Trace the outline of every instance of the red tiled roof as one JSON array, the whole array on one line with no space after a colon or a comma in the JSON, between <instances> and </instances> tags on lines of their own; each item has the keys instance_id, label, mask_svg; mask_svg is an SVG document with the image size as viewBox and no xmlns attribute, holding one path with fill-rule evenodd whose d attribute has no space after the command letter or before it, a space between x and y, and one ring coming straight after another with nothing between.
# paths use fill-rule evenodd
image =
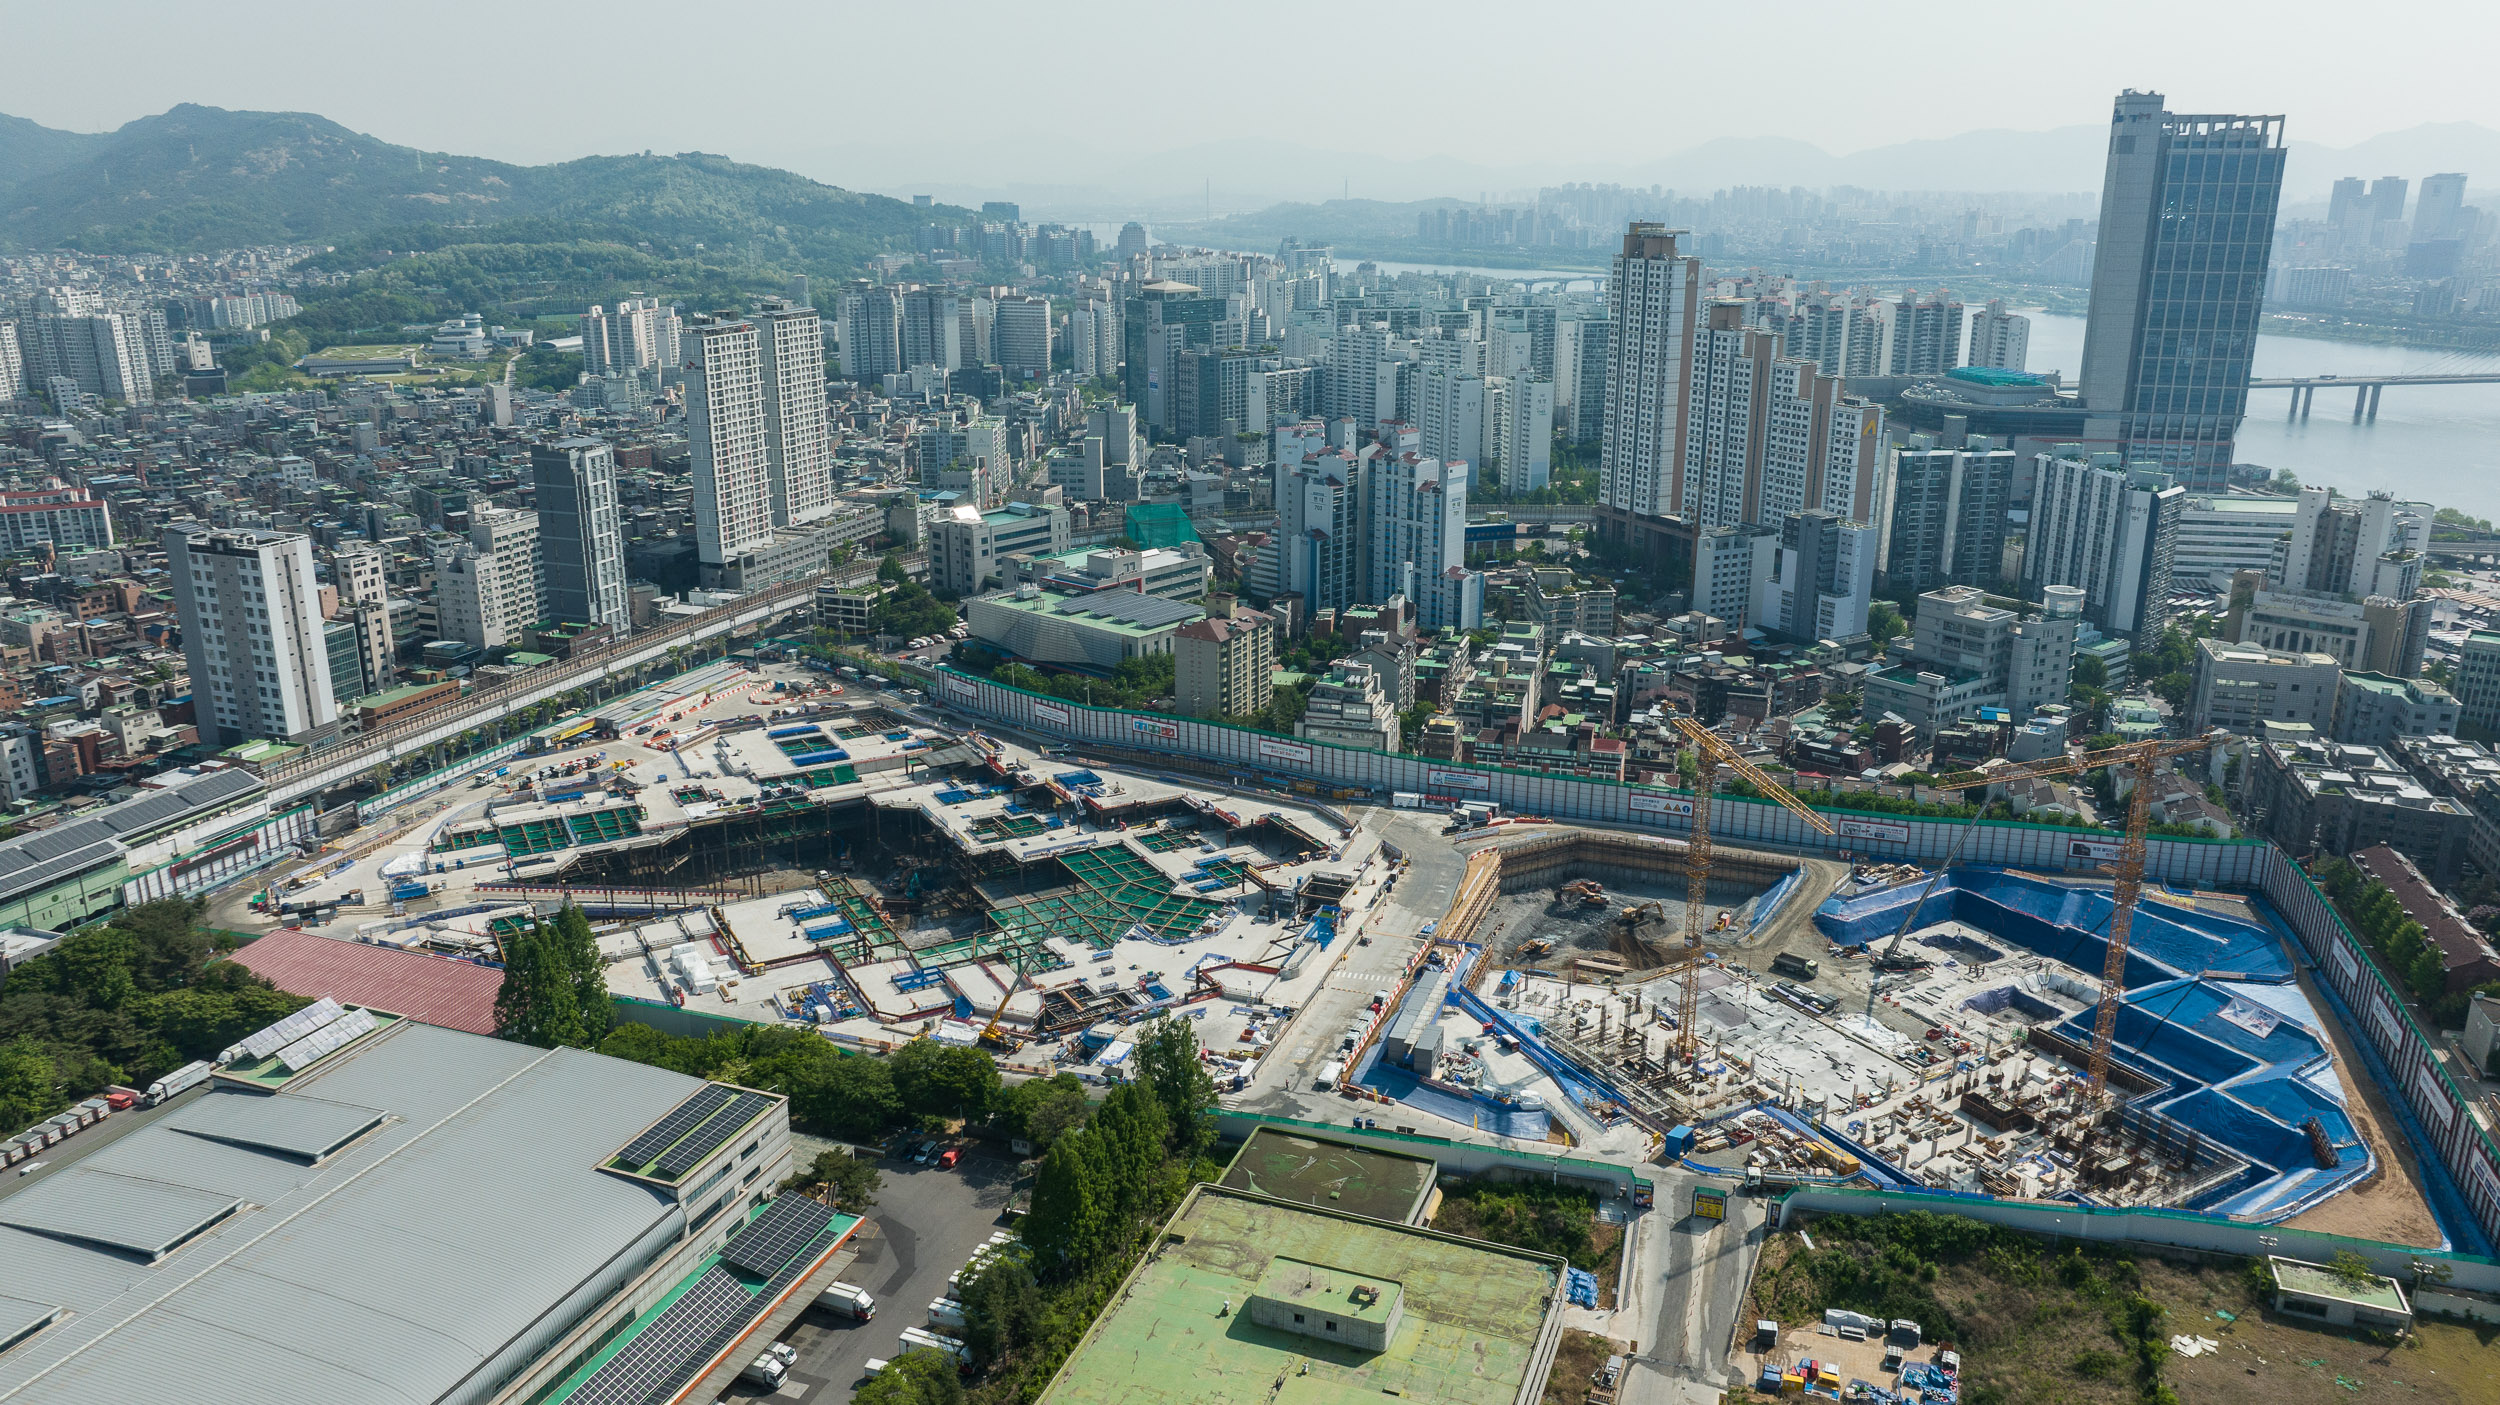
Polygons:
<instances>
[{"instance_id":1,"label":"red tiled roof","mask_svg":"<svg viewBox=\"0 0 2500 1405\"><path fill-rule=\"evenodd\" d=\"M290 928L278 930L240 948L232 958L286 992L314 998L330 996L344 1003L404 1015L430 1024L490 1036L498 1032L493 1008L503 975L499 970L455 958L332 939Z\"/></svg>"}]
</instances>

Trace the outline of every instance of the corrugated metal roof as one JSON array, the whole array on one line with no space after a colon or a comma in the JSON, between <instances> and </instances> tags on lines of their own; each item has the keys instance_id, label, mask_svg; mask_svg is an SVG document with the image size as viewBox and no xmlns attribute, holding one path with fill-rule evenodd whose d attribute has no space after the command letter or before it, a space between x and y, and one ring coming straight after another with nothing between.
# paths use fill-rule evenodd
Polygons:
<instances>
[{"instance_id":1,"label":"corrugated metal roof","mask_svg":"<svg viewBox=\"0 0 2500 1405\"><path fill-rule=\"evenodd\" d=\"M40 890L118 857L122 851L111 830L99 822L85 819L0 844L0 900Z\"/></svg>"},{"instance_id":2,"label":"corrugated metal roof","mask_svg":"<svg viewBox=\"0 0 2500 1405\"><path fill-rule=\"evenodd\" d=\"M152 1260L194 1237L241 1206L237 1197L169 1182L110 1172L79 1165L45 1178L27 1190L0 1201L0 1222L39 1234L115 1248Z\"/></svg>"},{"instance_id":3,"label":"corrugated metal roof","mask_svg":"<svg viewBox=\"0 0 2500 1405\"><path fill-rule=\"evenodd\" d=\"M4 1350L11 1344L57 1317L61 1310L57 1305L41 1303L0 1294L0 1350Z\"/></svg>"},{"instance_id":4,"label":"corrugated metal roof","mask_svg":"<svg viewBox=\"0 0 2500 1405\"><path fill-rule=\"evenodd\" d=\"M394 1119L315 1167L283 1154L205 1140L160 1118L97 1150L96 1161L157 1166L162 1177L211 1191L255 1180L270 1187L250 1211L147 1268L126 1255L6 1228L15 1204L47 1182L0 1188L0 1255L11 1295L68 1307L73 1314L0 1356L0 1405L125 1405L134 1400L178 1399L203 1405L338 1405L342 1402L486 1401L543 1334L566 1326L583 1305L616 1290L684 1231L682 1211L647 1185L596 1169L618 1146L702 1085L691 1077L574 1050L548 1051L406 1021L321 1061L264 1102L310 1101L388 1111ZM202 1101L213 1105L262 1096L219 1091Z\"/></svg>"},{"instance_id":5,"label":"corrugated metal roof","mask_svg":"<svg viewBox=\"0 0 2500 1405\"><path fill-rule=\"evenodd\" d=\"M305 1096L275 1097L221 1089L180 1108L161 1119L161 1124L204 1139L247 1147L271 1150L312 1161L327 1155L381 1122L387 1114L375 1109Z\"/></svg>"},{"instance_id":6,"label":"corrugated metal roof","mask_svg":"<svg viewBox=\"0 0 2500 1405\"><path fill-rule=\"evenodd\" d=\"M207 773L174 786L159 788L91 816L109 826L117 836L157 828L191 813L214 809L265 788L258 778L238 768Z\"/></svg>"},{"instance_id":7,"label":"corrugated metal roof","mask_svg":"<svg viewBox=\"0 0 2500 1405\"><path fill-rule=\"evenodd\" d=\"M488 1036L498 1032L493 1008L501 983L501 971L456 958L332 939L296 929L280 929L243 946L231 958L287 992L405 1015L432 1024Z\"/></svg>"}]
</instances>

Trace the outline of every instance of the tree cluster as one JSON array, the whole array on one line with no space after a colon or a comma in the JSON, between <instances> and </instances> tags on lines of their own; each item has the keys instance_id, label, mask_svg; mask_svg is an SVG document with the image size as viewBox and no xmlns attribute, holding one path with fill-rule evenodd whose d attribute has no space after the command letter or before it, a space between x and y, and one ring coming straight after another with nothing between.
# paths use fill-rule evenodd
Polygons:
<instances>
[{"instance_id":1,"label":"tree cluster","mask_svg":"<svg viewBox=\"0 0 2500 1405\"><path fill-rule=\"evenodd\" d=\"M504 976L495 1002L498 1027L505 1037L542 1047L596 1048L614 1023L614 1010L604 983L604 966L586 913L568 901L552 921L540 921L504 940Z\"/></svg>"},{"instance_id":2,"label":"tree cluster","mask_svg":"<svg viewBox=\"0 0 2500 1405\"><path fill-rule=\"evenodd\" d=\"M2370 948L2384 972L2407 989L2441 1027L2461 1026L2472 991L2447 992L2444 952L2406 912L2393 893L2345 858L2328 858L2318 869L2318 879L2352 931ZM2500 992L2500 981L2476 988L2483 992Z\"/></svg>"},{"instance_id":3,"label":"tree cluster","mask_svg":"<svg viewBox=\"0 0 2500 1405\"><path fill-rule=\"evenodd\" d=\"M996 682L1033 693L1101 707L1137 709L1154 708L1171 700L1176 678L1176 657L1167 652L1122 659L1107 680L1066 673L1048 675L1019 662L1000 663L990 675Z\"/></svg>"},{"instance_id":4,"label":"tree cluster","mask_svg":"<svg viewBox=\"0 0 2500 1405\"><path fill-rule=\"evenodd\" d=\"M900 1125L931 1126L958 1118L977 1123L988 1117L1001 1092L996 1064L984 1052L918 1040L884 1058L850 1054L810 1030L793 1026L744 1025L705 1037L673 1036L639 1023L620 1024L598 1046L601 1053L701 1077L783 1094L790 1098L793 1119L804 1128L856 1141L871 1141Z\"/></svg>"},{"instance_id":5,"label":"tree cluster","mask_svg":"<svg viewBox=\"0 0 2500 1405\"><path fill-rule=\"evenodd\" d=\"M0 1131L12 1132L116 1084L141 1086L189 1062L207 1059L310 1002L278 990L236 962L226 961L213 936L197 924L204 905L177 898L128 907L103 926L70 936L60 946L9 971L0 989Z\"/></svg>"},{"instance_id":6,"label":"tree cluster","mask_svg":"<svg viewBox=\"0 0 2500 1405\"><path fill-rule=\"evenodd\" d=\"M938 599L920 584L905 577L870 610L870 624L877 633L905 637L914 637L947 632L958 622L955 607Z\"/></svg>"}]
</instances>

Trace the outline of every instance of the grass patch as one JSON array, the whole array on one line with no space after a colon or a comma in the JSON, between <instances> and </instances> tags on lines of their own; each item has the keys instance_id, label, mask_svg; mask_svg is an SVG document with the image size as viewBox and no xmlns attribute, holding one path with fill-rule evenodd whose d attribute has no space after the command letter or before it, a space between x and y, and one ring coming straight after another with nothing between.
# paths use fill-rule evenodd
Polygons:
<instances>
[{"instance_id":1,"label":"grass patch","mask_svg":"<svg viewBox=\"0 0 2500 1405\"><path fill-rule=\"evenodd\" d=\"M1548 1183L1478 1179L1447 1190L1430 1226L1437 1231L1559 1256L1598 1278L1601 1307L1611 1307L1623 1237L1622 1226L1597 1222L1597 1196L1592 1192Z\"/></svg>"},{"instance_id":2,"label":"grass patch","mask_svg":"<svg viewBox=\"0 0 2500 1405\"><path fill-rule=\"evenodd\" d=\"M1562 1334L1541 1396L1541 1405L1584 1405L1591 1400L1596 1375L1607 1358L1620 1350L1619 1345L1608 1338L1567 1328Z\"/></svg>"}]
</instances>

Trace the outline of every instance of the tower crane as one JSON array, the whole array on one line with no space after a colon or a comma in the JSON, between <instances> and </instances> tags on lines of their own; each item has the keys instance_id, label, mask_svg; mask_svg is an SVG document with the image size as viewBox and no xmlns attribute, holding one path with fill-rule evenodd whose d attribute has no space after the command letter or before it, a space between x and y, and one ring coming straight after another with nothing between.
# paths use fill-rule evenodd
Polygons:
<instances>
[{"instance_id":1,"label":"tower crane","mask_svg":"<svg viewBox=\"0 0 2500 1405\"><path fill-rule=\"evenodd\" d=\"M2192 738L2136 742L2045 762L2020 764L1988 772L1961 772L1936 779L1927 788L1942 791L1968 790L2013 780L2083 773L2111 765L2132 767L2136 782L2129 801L2128 818L2114 870L2114 900L2088 1065L2088 1098L2096 1105L2105 1100L2107 1075L2118 1014L2123 1001L2123 981L2132 920L2142 890L2150 807L2152 766L2156 761L2205 751L2234 738L2227 732L2214 731ZM1901 933L1896 933L1892 945L1897 948Z\"/></svg>"},{"instance_id":2,"label":"tower crane","mask_svg":"<svg viewBox=\"0 0 2500 1405\"><path fill-rule=\"evenodd\" d=\"M1698 977L1708 919L1707 884L1712 855L1710 832L1711 802L1718 764L1726 764L1766 795L1827 836L1837 834L1832 824L1759 768L1739 755L1731 744L1689 716L1672 718L1674 726L1695 748L1699 769L1692 795L1692 817L1686 864L1688 871L1684 952L1671 973L1679 980L1678 1021L1675 1050L1680 1059L1690 1060L1697 1054Z\"/></svg>"}]
</instances>

